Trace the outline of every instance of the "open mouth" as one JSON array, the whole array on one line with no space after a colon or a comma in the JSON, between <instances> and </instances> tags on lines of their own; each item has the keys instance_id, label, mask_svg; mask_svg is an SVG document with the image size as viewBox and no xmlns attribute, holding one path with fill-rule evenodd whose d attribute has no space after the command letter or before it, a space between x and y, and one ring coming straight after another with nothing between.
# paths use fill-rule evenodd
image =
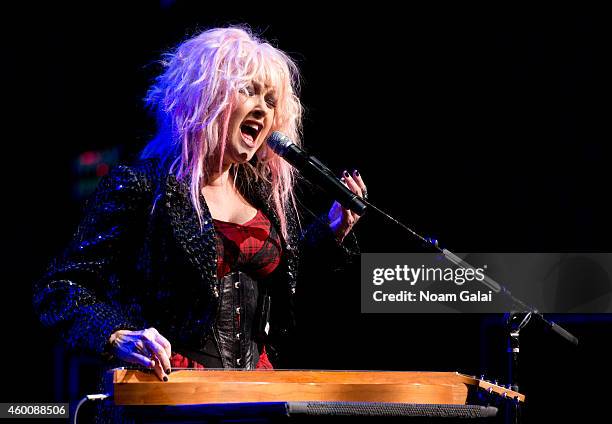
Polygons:
<instances>
[{"instance_id":1,"label":"open mouth","mask_svg":"<svg viewBox=\"0 0 612 424\"><path fill-rule=\"evenodd\" d=\"M243 138L247 144L251 145L251 146L255 144L255 141L260 132L263 127L263 125L257 122L253 121L244 121L240 127L241 133Z\"/></svg>"}]
</instances>

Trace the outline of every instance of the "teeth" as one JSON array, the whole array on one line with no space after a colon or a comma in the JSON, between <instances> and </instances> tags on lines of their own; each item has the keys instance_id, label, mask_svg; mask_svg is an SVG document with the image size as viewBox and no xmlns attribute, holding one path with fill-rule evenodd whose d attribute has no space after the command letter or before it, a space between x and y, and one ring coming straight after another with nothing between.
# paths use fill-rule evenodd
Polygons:
<instances>
[{"instance_id":1,"label":"teeth","mask_svg":"<svg viewBox=\"0 0 612 424\"><path fill-rule=\"evenodd\" d=\"M247 126L254 129L255 131L259 131L259 125L255 124L251 124L247 123L248 124L244 124Z\"/></svg>"}]
</instances>

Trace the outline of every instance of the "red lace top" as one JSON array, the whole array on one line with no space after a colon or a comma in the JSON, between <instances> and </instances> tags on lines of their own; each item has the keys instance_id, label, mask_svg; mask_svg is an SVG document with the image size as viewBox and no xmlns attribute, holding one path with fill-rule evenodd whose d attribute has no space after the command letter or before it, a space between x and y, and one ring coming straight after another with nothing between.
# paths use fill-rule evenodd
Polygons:
<instances>
[{"instance_id":1,"label":"red lace top","mask_svg":"<svg viewBox=\"0 0 612 424\"><path fill-rule=\"evenodd\" d=\"M217 231L218 273L218 277L221 278L230 272L239 269L257 280L264 278L271 274L280 262L281 247L279 237L266 216L258 210L255 217L243 224L238 224L214 220L215 227Z\"/></svg>"},{"instance_id":2,"label":"red lace top","mask_svg":"<svg viewBox=\"0 0 612 424\"><path fill-rule=\"evenodd\" d=\"M233 271L239 269L255 279L265 278L273 272L280 263L281 255L281 248L280 237L266 216L259 209L255 216L243 224L232 223L213 219L217 235L218 271L218 277L220 278ZM201 369L205 368L202 364L174 352L171 358L171 367L176 368L192 368ZM273 369L272 365L269 360L264 346L261 353L256 369Z\"/></svg>"}]
</instances>

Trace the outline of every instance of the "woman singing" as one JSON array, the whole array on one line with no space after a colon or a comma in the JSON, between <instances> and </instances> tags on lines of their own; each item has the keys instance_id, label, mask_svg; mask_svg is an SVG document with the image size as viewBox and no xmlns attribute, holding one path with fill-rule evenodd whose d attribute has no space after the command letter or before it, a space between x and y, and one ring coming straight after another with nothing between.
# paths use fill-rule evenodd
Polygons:
<instances>
[{"instance_id":1,"label":"woman singing","mask_svg":"<svg viewBox=\"0 0 612 424\"><path fill-rule=\"evenodd\" d=\"M167 381L173 367L255 369L287 366L283 348L294 326L294 302L298 278L340 265L358 251L351 230L359 216L335 203L329 212L308 226L299 219L295 195L296 171L266 145L265 140L272 131L281 131L299 144L302 108L297 96L299 77L296 65L287 55L241 28L209 29L183 43L163 61L164 69L147 94L146 103L157 112L159 129L155 138L144 148L139 161L130 166L118 166L100 182L72 242L64 254L52 262L46 275L35 286L34 304L43 324L57 328L70 346L86 348L105 356L113 365L129 363L151 368L162 381ZM343 181L355 193L363 197L366 188L358 172L344 172Z\"/></svg>"}]
</instances>

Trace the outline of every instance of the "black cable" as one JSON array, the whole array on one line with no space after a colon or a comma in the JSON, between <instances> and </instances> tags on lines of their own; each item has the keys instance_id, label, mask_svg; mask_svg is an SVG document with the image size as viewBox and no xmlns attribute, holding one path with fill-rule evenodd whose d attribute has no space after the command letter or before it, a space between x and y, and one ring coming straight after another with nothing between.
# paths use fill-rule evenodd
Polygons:
<instances>
[{"instance_id":1,"label":"black cable","mask_svg":"<svg viewBox=\"0 0 612 424\"><path fill-rule=\"evenodd\" d=\"M92 395L87 395L80 400L75 409L74 415L73 418L73 424L77 424L77 418L78 412L80 408L83 404L89 400L92 401L99 400L103 400L111 396L108 394L94 394Z\"/></svg>"}]
</instances>

